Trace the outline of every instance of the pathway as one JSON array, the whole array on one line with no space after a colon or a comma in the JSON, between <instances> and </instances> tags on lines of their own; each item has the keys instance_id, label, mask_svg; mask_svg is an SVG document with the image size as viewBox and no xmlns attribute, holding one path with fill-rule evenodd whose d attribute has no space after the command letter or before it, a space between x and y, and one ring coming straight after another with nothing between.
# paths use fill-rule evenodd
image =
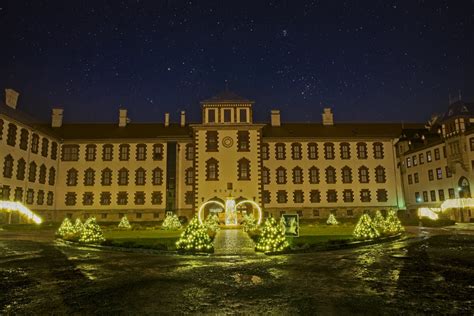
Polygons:
<instances>
[{"instance_id":1,"label":"pathway","mask_svg":"<svg viewBox=\"0 0 474 316\"><path fill-rule=\"evenodd\" d=\"M215 255L244 255L255 254L255 245L251 238L243 230L239 229L221 229L217 234L214 241L214 245Z\"/></svg>"}]
</instances>

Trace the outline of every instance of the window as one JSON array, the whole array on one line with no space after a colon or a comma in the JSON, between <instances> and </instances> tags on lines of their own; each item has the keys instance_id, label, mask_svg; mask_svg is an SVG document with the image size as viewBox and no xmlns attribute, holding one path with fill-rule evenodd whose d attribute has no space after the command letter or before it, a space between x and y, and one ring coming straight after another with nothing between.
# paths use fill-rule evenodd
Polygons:
<instances>
[{"instance_id":1,"label":"window","mask_svg":"<svg viewBox=\"0 0 474 316\"><path fill-rule=\"evenodd\" d=\"M275 146L276 150L275 155L276 153L276 159L279 160L284 160L286 157L285 148L285 144L281 143L277 143Z\"/></svg>"},{"instance_id":2,"label":"window","mask_svg":"<svg viewBox=\"0 0 474 316\"><path fill-rule=\"evenodd\" d=\"M10 200L10 187L7 185L3 185L1 192L2 194L0 195L0 199L7 201Z\"/></svg>"},{"instance_id":3,"label":"window","mask_svg":"<svg viewBox=\"0 0 474 316\"><path fill-rule=\"evenodd\" d=\"M4 160L4 164L3 175L5 178L11 178L13 173L13 168L14 160L12 156L11 155L7 155Z\"/></svg>"},{"instance_id":4,"label":"window","mask_svg":"<svg viewBox=\"0 0 474 316\"><path fill-rule=\"evenodd\" d=\"M383 159L384 157L384 153L383 144L378 142L373 144L374 158L377 159Z\"/></svg>"},{"instance_id":5,"label":"window","mask_svg":"<svg viewBox=\"0 0 474 316\"><path fill-rule=\"evenodd\" d=\"M244 123L248 122L247 115L247 110L245 109L239 109L239 116L240 120L238 120L242 123Z\"/></svg>"},{"instance_id":6,"label":"window","mask_svg":"<svg viewBox=\"0 0 474 316\"><path fill-rule=\"evenodd\" d=\"M87 186L93 186L95 182L95 172L93 169L89 168L84 171L84 185Z\"/></svg>"},{"instance_id":7,"label":"window","mask_svg":"<svg viewBox=\"0 0 474 316\"><path fill-rule=\"evenodd\" d=\"M153 191L155 192L152 192L152 204L154 205L158 205L162 204L162 192L157 191Z\"/></svg>"},{"instance_id":8,"label":"window","mask_svg":"<svg viewBox=\"0 0 474 316\"><path fill-rule=\"evenodd\" d=\"M208 116L208 122L211 123L215 123L216 121L216 110L214 109L209 109L207 110Z\"/></svg>"},{"instance_id":9,"label":"window","mask_svg":"<svg viewBox=\"0 0 474 316\"><path fill-rule=\"evenodd\" d=\"M146 173L145 169L141 168L138 168L135 172L135 184L138 185L145 185L146 179Z\"/></svg>"},{"instance_id":10,"label":"window","mask_svg":"<svg viewBox=\"0 0 474 316\"><path fill-rule=\"evenodd\" d=\"M420 195L420 193L419 192L415 192L415 199L416 203L420 203L422 201Z\"/></svg>"},{"instance_id":11,"label":"window","mask_svg":"<svg viewBox=\"0 0 474 316\"><path fill-rule=\"evenodd\" d=\"M351 189L345 189L343 192L343 198L344 202L352 202L354 201L353 192Z\"/></svg>"},{"instance_id":12,"label":"window","mask_svg":"<svg viewBox=\"0 0 474 316\"><path fill-rule=\"evenodd\" d=\"M8 126L7 137L7 144L11 146L15 146L16 142L17 126L14 124L10 123Z\"/></svg>"},{"instance_id":13,"label":"window","mask_svg":"<svg viewBox=\"0 0 474 316\"><path fill-rule=\"evenodd\" d=\"M313 217L319 217L320 215L320 214L319 210L313 210Z\"/></svg>"},{"instance_id":14,"label":"window","mask_svg":"<svg viewBox=\"0 0 474 316\"><path fill-rule=\"evenodd\" d=\"M243 158L238 161L238 180L250 180L250 161L244 158Z\"/></svg>"},{"instance_id":15,"label":"window","mask_svg":"<svg viewBox=\"0 0 474 316\"><path fill-rule=\"evenodd\" d=\"M442 179L442 168L437 168L436 171L436 177L438 180Z\"/></svg>"},{"instance_id":16,"label":"window","mask_svg":"<svg viewBox=\"0 0 474 316\"><path fill-rule=\"evenodd\" d=\"M39 136L37 134L33 134L32 137L31 152L36 154L38 153L39 143Z\"/></svg>"},{"instance_id":17,"label":"window","mask_svg":"<svg viewBox=\"0 0 474 316\"><path fill-rule=\"evenodd\" d=\"M225 109L223 110L223 114L224 122L227 123L228 123L232 121L232 113L231 109Z\"/></svg>"},{"instance_id":18,"label":"window","mask_svg":"<svg viewBox=\"0 0 474 316\"><path fill-rule=\"evenodd\" d=\"M127 169L125 168L123 168L118 171L118 184L121 185L128 185L129 180L128 182L129 173Z\"/></svg>"},{"instance_id":19,"label":"window","mask_svg":"<svg viewBox=\"0 0 474 316\"><path fill-rule=\"evenodd\" d=\"M237 137L238 141L238 151L249 151L250 149L250 136L248 131L238 131Z\"/></svg>"},{"instance_id":20,"label":"window","mask_svg":"<svg viewBox=\"0 0 474 316\"><path fill-rule=\"evenodd\" d=\"M28 180L31 182L35 182L36 180L36 172L37 166L35 162L31 162L29 166L29 171Z\"/></svg>"},{"instance_id":21,"label":"window","mask_svg":"<svg viewBox=\"0 0 474 316\"><path fill-rule=\"evenodd\" d=\"M358 159L367 159L367 144L365 143L358 143L357 146L357 151Z\"/></svg>"},{"instance_id":22,"label":"window","mask_svg":"<svg viewBox=\"0 0 474 316\"><path fill-rule=\"evenodd\" d=\"M102 157L103 161L112 161L113 159L113 145L109 144L105 144L107 145L103 145Z\"/></svg>"},{"instance_id":23,"label":"window","mask_svg":"<svg viewBox=\"0 0 474 316\"><path fill-rule=\"evenodd\" d=\"M371 201L371 197L370 190L368 189L362 189L360 192L360 196L361 202L369 202Z\"/></svg>"},{"instance_id":24,"label":"window","mask_svg":"<svg viewBox=\"0 0 474 316\"><path fill-rule=\"evenodd\" d=\"M76 204L77 194L74 192L67 192L65 196L65 204L68 206L74 206Z\"/></svg>"},{"instance_id":25,"label":"window","mask_svg":"<svg viewBox=\"0 0 474 316\"><path fill-rule=\"evenodd\" d=\"M439 199L440 201L444 201L445 199L444 191L443 189L439 189L438 192Z\"/></svg>"},{"instance_id":26,"label":"window","mask_svg":"<svg viewBox=\"0 0 474 316\"><path fill-rule=\"evenodd\" d=\"M186 147L186 160L194 160L194 145L192 144L187 144Z\"/></svg>"},{"instance_id":27,"label":"window","mask_svg":"<svg viewBox=\"0 0 474 316\"><path fill-rule=\"evenodd\" d=\"M32 204L34 203L34 190L32 189L28 189L27 192L26 203L31 205Z\"/></svg>"},{"instance_id":28,"label":"window","mask_svg":"<svg viewBox=\"0 0 474 316\"><path fill-rule=\"evenodd\" d=\"M265 184L269 184L270 182L270 170L268 168L264 167L262 169L262 183Z\"/></svg>"},{"instance_id":29,"label":"window","mask_svg":"<svg viewBox=\"0 0 474 316\"><path fill-rule=\"evenodd\" d=\"M452 174L450 169L447 165L445 168L446 178L448 178L452 177Z\"/></svg>"},{"instance_id":30,"label":"window","mask_svg":"<svg viewBox=\"0 0 474 316\"><path fill-rule=\"evenodd\" d=\"M85 156L86 161L95 161L96 157L96 145L92 144L88 144L87 146L86 144L86 158Z\"/></svg>"},{"instance_id":31,"label":"window","mask_svg":"<svg viewBox=\"0 0 474 316\"><path fill-rule=\"evenodd\" d=\"M434 173L432 169L428 170L428 177L429 181L433 181L434 179Z\"/></svg>"},{"instance_id":32,"label":"window","mask_svg":"<svg viewBox=\"0 0 474 316\"><path fill-rule=\"evenodd\" d=\"M262 144L261 151L261 156L263 160L268 160L269 158L269 145L267 143L263 143L265 144Z\"/></svg>"},{"instance_id":33,"label":"window","mask_svg":"<svg viewBox=\"0 0 474 316\"><path fill-rule=\"evenodd\" d=\"M419 177L418 173L414 173L413 177L414 175L414 181L415 183L419 183Z\"/></svg>"},{"instance_id":34,"label":"window","mask_svg":"<svg viewBox=\"0 0 474 316\"><path fill-rule=\"evenodd\" d=\"M72 168L67 171L67 177L66 182L67 186L76 186L78 181L78 172L76 169Z\"/></svg>"},{"instance_id":35,"label":"window","mask_svg":"<svg viewBox=\"0 0 474 316\"><path fill-rule=\"evenodd\" d=\"M119 160L122 161L127 161L129 160L130 152L130 146L127 144L121 144L119 147Z\"/></svg>"},{"instance_id":36,"label":"window","mask_svg":"<svg viewBox=\"0 0 474 316\"><path fill-rule=\"evenodd\" d=\"M56 142L52 142L51 147L51 154L50 158L53 160L56 160L57 158L58 144Z\"/></svg>"},{"instance_id":37,"label":"window","mask_svg":"<svg viewBox=\"0 0 474 316\"><path fill-rule=\"evenodd\" d=\"M210 152L217 151L218 151L218 132L216 131L207 131L206 134L206 151Z\"/></svg>"},{"instance_id":38,"label":"window","mask_svg":"<svg viewBox=\"0 0 474 316\"><path fill-rule=\"evenodd\" d=\"M15 192L14 200L17 201L18 201L22 202L23 198L23 189L20 187L16 187Z\"/></svg>"},{"instance_id":39,"label":"window","mask_svg":"<svg viewBox=\"0 0 474 316\"><path fill-rule=\"evenodd\" d=\"M368 168L364 166L361 166L359 169L359 182L362 183L368 183L369 181L369 177Z\"/></svg>"},{"instance_id":40,"label":"window","mask_svg":"<svg viewBox=\"0 0 474 316\"><path fill-rule=\"evenodd\" d=\"M77 145L63 145L62 148L62 161L78 161L79 159L79 146Z\"/></svg>"},{"instance_id":41,"label":"window","mask_svg":"<svg viewBox=\"0 0 474 316\"><path fill-rule=\"evenodd\" d=\"M346 214L348 217L352 217L353 215L353 210L348 210L347 209Z\"/></svg>"},{"instance_id":42,"label":"window","mask_svg":"<svg viewBox=\"0 0 474 316\"><path fill-rule=\"evenodd\" d=\"M117 193L117 204L120 205L127 205L128 203L128 193L124 191L121 191Z\"/></svg>"},{"instance_id":43,"label":"window","mask_svg":"<svg viewBox=\"0 0 474 316\"><path fill-rule=\"evenodd\" d=\"M194 183L194 169L192 168L187 168L185 172L185 184L188 185L193 185Z\"/></svg>"},{"instance_id":44,"label":"window","mask_svg":"<svg viewBox=\"0 0 474 316\"><path fill-rule=\"evenodd\" d=\"M471 137L470 140L470 151L474 151L474 137Z\"/></svg>"},{"instance_id":45,"label":"window","mask_svg":"<svg viewBox=\"0 0 474 316\"><path fill-rule=\"evenodd\" d=\"M101 213L101 219L107 219L108 215L107 213Z\"/></svg>"},{"instance_id":46,"label":"window","mask_svg":"<svg viewBox=\"0 0 474 316\"><path fill-rule=\"evenodd\" d=\"M282 167L278 167L276 171L276 175L277 179L276 180L277 184L286 184L286 169Z\"/></svg>"},{"instance_id":47,"label":"window","mask_svg":"<svg viewBox=\"0 0 474 316\"><path fill-rule=\"evenodd\" d=\"M287 192L284 190L278 190L277 193L277 203L287 203Z\"/></svg>"},{"instance_id":48,"label":"window","mask_svg":"<svg viewBox=\"0 0 474 316\"><path fill-rule=\"evenodd\" d=\"M345 183L352 183L352 171L350 167L346 166L342 168L342 182Z\"/></svg>"},{"instance_id":49,"label":"window","mask_svg":"<svg viewBox=\"0 0 474 316\"><path fill-rule=\"evenodd\" d=\"M375 169L375 178L377 183L385 183L386 181L386 177L385 168L381 166L377 166Z\"/></svg>"},{"instance_id":50,"label":"window","mask_svg":"<svg viewBox=\"0 0 474 316\"><path fill-rule=\"evenodd\" d=\"M93 205L93 198L94 196L92 192L84 192L83 195L83 205Z\"/></svg>"},{"instance_id":51,"label":"window","mask_svg":"<svg viewBox=\"0 0 474 316\"><path fill-rule=\"evenodd\" d=\"M209 181L214 181L218 180L219 174L218 166L218 162L216 159L212 158L206 161L206 180Z\"/></svg>"},{"instance_id":52,"label":"window","mask_svg":"<svg viewBox=\"0 0 474 316\"><path fill-rule=\"evenodd\" d=\"M304 195L302 190L295 190L293 193L293 199L294 203L303 203L304 201Z\"/></svg>"},{"instance_id":53,"label":"window","mask_svg":"<svg viewBox=\"0 0 474 316\"><path fill-rule=\"evenodd\" d=\"M409 185L413 184L413 178L411 174L409 175L408 176L408 184L411 184Z\"/></svg>"},{"instance_id":54,"label":"window","mask_svg":"<svg viewBox=\"0 0 474 316\"><path fill-rule=\"evenodd\" d=\"M426 156L427 162L431 162L432 160L432 158L431 151L427 151L426 154Z\"/></svg>"},{"instance_id":55,"label":"window","mask_svg":"<svg viewBox=\"0 0 474 316\"><path fill-rule=\"evenodd\" d=\"M102 170L101 179L101 183L103 186L107 186L111 185L112 181L112 170L108 168L106 168Z\"/></svg>"},{"instance_id":56,"label":"window","mask_svg":"<svg viewBox=\"0 0 474 316\"><path fill-rule=\"evenodd\" d=\"M103 205L110 205L111 203L111 193L109 192L101 192L100 199L100 204Z\"/></svg>"},{"instance_id":57,"label":"window","mask_svg":"<svg viewBox=\"0 0 474 316\"><path fill-rule=\"evenodd\" d=\"M454 199L455 197L455 193L454 188L449 188L448 191L448 195L450 199Z\"/></svg>"},{"instance_id":58,"label":"window","mask_svg":"<svg viewBox=\"0 0 474 316\"><path fill-rule=\"evenodd\" d=\"M264 204L267 204L271 202L271 199L270 192L266 190L262 192L262 199Z\"/></svg>"},{"instance_id":59,"label":"window","mask_svg":"<svg viewBox=\"0 0 474 316\"><path fill-rule=\"evenodd\" d=\"M134 201L135 205L144 205L145 203L145 192L141 191L136 191L135 194ZM138 216L138 213L137 214Z\"/></svg>"},{"instance_id":60,"label":"window","mask_svg":"<svg viewBox=\"0 0 474 316\"><path fill-rule=\"evenodd\" d=\"M330 143L325 143L324 146L325 155L325 159L330 160L334 159L335 157L335 153L334 144Z\"/></svg>"},{"instance_id":61,"label":"window","mask_svg":"<svg viewBox=\"0 0 474 316\"><path fill-rule=\"evenodd\" d=\"M153 179L152 181L153 185L162 185L163 183L163 172L161 168L158 167L153 170Z\"/></svg>"},{"instance_id":62,"label":"window","mask_svg":"<svg viewBox=\"0 0 474 316\"><path fill-rule=\"evenodd\" d=\"M302 148L301 144L297 143L293 143L292 146L292 159L295 160L301 160L302 158Z\"/></svg>"},{"instance_id":63,"label":"window","mask_svg":"<svg viewBox=\"0 0 474 316\"><path fill-rule=\"evenodd\" d=\"M318 147L316 143L309 143L308 146L308 159L313 160L319 159L318 158Z\"/></svg>"},{"instance_id":64,"label":"window","mask_svg":"<svg viewBox=\"0 0 474 316\"><path fill-rule=\"evenodd\" d=\"M424 202L428 202L428 192L427 191L423 191L423 200Z\"/></svg>"},{"instance_id":65,"label":"window","mask_svg":"<svg viewBox=\"0 0 474 316\"><path fill-rule=\"evenodd\" d=\"M29 149L28 148L29 133L26 129L22 128L20 134L20 143L19 145L20 149L25 150Z\"/></svg>"},{"instance_id":66,"label":"window","mask_svg":"<svg viewBox=\"0 0 474 316\"><path fill-rule=\"evenodd\" d=\"M336 169L330 166L328 167L327 167L325 171L326 171L326 183L331 184L337 183L336 182Z\"/></svg>"},{"instance_id":67,"label":"window","mask_svg":"<svg viewBox=\"0 0 474 316\"><path fill-rule=\"evenodd\" d=\"M49 206L53 205L54 199L54 193L52 191L48 191L47 196L47 202L46 202Z\"/></svg>"},{"instance_id":68,"label":"window","mask_svg":"<svg viewBox=\"0 0 474 316\"><path fill-rule=\"evenodd\" d=\"M337 201L337 191L335 190L327 190L327 202L332 203L338 202Z\"/></svg>"},{"instance_id":69,"label":"window","mask_svg":"<svg viewBox=\"0 0 474 316\"><path fill-rule=\"evenodd\" d=\"M431 190L430 193L430 198L432 202L435 202L436 200L436 192L435 190Z\"/></svg>"},{"instance_id":70,"label":"window","mask_svg":"<svg viewBox=\"0 0 474 316\"><path fill-rule=\"evenodd\" d=\"M411 157L407 157L406 160L406 165L409 169L412 165L411 162Z\"/></svg>"},{"instance_id":71,"label":"window","mask_svg":"<svg viewBox=\"0 0 474 316\"><path fill-rule=\"evenodd\" d=\"M43 137L42 139L41 150L41 154L43 157L47 157L48 155L49 144L49 140L48 139Z\"/></svg>"},{"instance_id":72,"label":"window","mask_svg":"<svg viewBox=\"0 0 474 316\"><path fill-rule=\"evenodd\" d=\"M194 192L192 191L188 191L186 192L185 193L185 204L192 205L194 204Z\"/></svg>"},{"instance_id":73,"label":"window","mask_svg":"<svg viewBox=\"0 0 474 316\"><path fill-rule=\"evenodd\" d=\"M309 182L312 184L318 184L319 182L319 169L316 167L314 166L309 169Z\"/></svg>"},{"instance_id":74,"label":"window","mask_svg":"<svg viewBox=\"0 0 474 316\"><path fill-rule=\"evenodd\" d=\"M412 156L412 158L413 166L417 166L418 164L417 156L416 155Z\"/></svg>"},{"instance_id":75,"label":"window","mask_svg":"<svg viewBox=\"0 0 474 316\"><path fill-rule=\"evenodd\" d=\"M39 169L39 182L40 184L44 184L46 183L46 179L47 169L45 165L43 164L42 164Z\"/></svg>"},{"instance_id":76,"label":"window","mask_svg":"<svg viewBox=\"0 0 474 316\"><path fill-rule=\"evenodd\" d=\"M313 203L320 203L321 199L321 195L319 190L311 190L310 193L310 202Z\"/></svg>"},{"instance_id":77,"label":"window","mask_svg":"<svg viewBox=\"0 0 474 316\"><path fill-rule=\"evenodd\" d=\"M434 154L435 160L440 160L440 152L439 148L435 148L437 149L434 149Z\"/></svg>"},{"instance_id":78,"label":"window","mask_svg":"<svg viewBox=\"0 0 474 316\"><path fill-rule=\"evenodd\" d=\"M153 147L153 160L155 161L159 161L163 160L164 154L164 148L162 144L154 144Z\"/></svg>"},{"instance_id":79,"label":"window","mask_svg":"<svg viewBox=\"0 0 474 316\"><path fill-rule=\"evenodd\" d=\"M377 197L377 201L380 202L387 202L388 200L388 195L387 190L383 189L377 189L376 193Z\"/></svg>"},{"instance_id":80,"label":"window","mask_svg":"<svg viewBox=\"0 0 474 316\"><path fill-rule=\"evenodd\" d=\"M0 140L3 139L3 134L4 122L1 118L0 120Z\"/></svg>"},{"instance_id":81,"label":"window","mask_svg":"<svg viewBox=\"0 0 474 316\"><path fill-rule=\"evenodd\" d=\"M349 159L351 158L350 153L350 144L348 143L341 143L340 146L340 153L341 159Z\"/></svg>"},{"instance_id":82,"label":"window","mask_svg":"<svg viewBox=\"0 0 474 316\"><path fill-rule=\"evenodd\" d=\"M299 184L303 183L302 170L300 167L295 167L293 170L293 183L295 184Z\"/></svg>"},{"instance_id":83,"label":"window","mask_svg":"<svg viewBox=\"0 0 474 316\"><path fill-rule=\"evenodd\" d=\"M424 164L424 155L425 154L421 153L419 155L419 163L420 165Z\"/></svg>"},{"instance_id":84,"label":"window","mask_svg":"<svg viewBox=\"0 0 474 316\"><path fill-rule=\"evenodd\" d=\"M156 219L158 219L160 215L160 213L158 212L154 212L153 214L153 218Z\"/></svg>"},{"instance_id":85,"label":"window","mask_svg":"<svg viewBox=\"0 0 474 316\"><path fill-rule=\"evenodd\" d=\"M145 161L146 159L146 148L147 150L146 144L137 144L136 147L136 160L139 161Z\"/></svg>"}]
</instances>

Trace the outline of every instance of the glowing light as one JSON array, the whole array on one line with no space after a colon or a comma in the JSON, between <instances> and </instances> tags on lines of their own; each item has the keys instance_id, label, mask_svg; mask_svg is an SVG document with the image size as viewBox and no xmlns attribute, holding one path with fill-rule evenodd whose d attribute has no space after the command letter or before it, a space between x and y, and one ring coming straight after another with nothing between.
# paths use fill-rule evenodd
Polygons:
<instances>
[{"instance_id":1,"label":"glowing light","mask_svg":"<svg viewBox=\"0 0 474 316\"><path fill-rule=\"evenodd\" d=\"M120 223L118 224L118 228L123 229L130 229L132 228L127 217L125 216L124 215L121 219Z\"/></svg>"},{"instance_id":2,"label":"glowing light","mask_svg":"<svg viewBox=\"0 0 474 316\"><path fill-rule=\"evenodd\" d=\"M236 206L235 200L232 198L227 198L225 208L225 221L226 225L237 225L237 221Z\"/></svg>"},{"instance_id":3,"label":"glowing light","mask_svg":"<svg viewBox=\"0 0 474 316\"><path fill-rule=\"evenodd\" d=\"M225 205L220 202L211 200L206 202L201 205L198 211L198 219L200 224L203 225L203 221L202 218L203 214L202 213L206 205L213 204L213 203L218 205L222 207L222 209L225 209Z\"/></svg>"},{"instance_id":4,"label":"glowing light","mask_svg":"<svg viewBox=\"0 0 474 316\"><path fill-rule=\"evenodd\" d=\"M418 208L418 215L421 219L421 217L425 217L429 218L433 220L437 220L439 217L437 213L438 213L442 210L440 208L436 208L420 207L422 208Z\"/></svg>"},{"instance_id":5,"label":"glowing light","mask_svg":"<svg viewBox=\"0 0 474 316\"><path fill-rule=\"evenodd\" d=\"M20 202L6 201L0 201L0 209L4 209L8 211L17 211L23 215L37 224L41 224L42 223L42 219L28 208L21 203Z\"/></svg>"},{"instance_id":6,"label":"glowing light","mask_svg":"<svg viewBox=\"0 0 474 316\"><path fill-rule=\"evenodd\" d=\"M237 208L241 205L247 203L249 203L257 208L259 214L258 215L257 225L260 225L262 220L262 212L261 208L255 201L249 200L243 200L236 204L236 208Z\"/></svg>"},{"instance_id":7,"label":"glowing light","mask_svg":"<svg viewBox=\"0 0 474 316\"><path fill-rule=\"evenodd\" d=\"M175 214L171 214L173 215L167 215L167 217L165 219L162 224L162 229L165 230L177 230L182 228L181 221L180 223L178 216Z\"/></svg>"},{"instance_id":8,"label":"glowing light","mask_svg":"<svg viewBox=\"0 0 474 316\"><path fill-rule=\"evenodd\" d=\"M449 199L445 201L441 204L441 211L444 211L451 208L474 208L474 198L458 198L456 199Z\"/></svg>"},{"instance_id":9,"label":"glowing light","mask_svg":"<svg viewBox=\"0 0 474 316\"><path fill-rule=\"evenodd\" d=\"M326 222L327 225L337 225L339 224L336 218L335 218L334 214L330 214Z\"/></svg>"},{"instance_id":10,"label":"glowing light","mask_svg":"<svg viewBox=\"0 0 474 316\"><path fill-rule=\"evenodd\" d=\"M363 214L360 218L354 230L353 235L356 239L365 240L370 239L374 239L380 237L380 233L379 232L376 228L373 222L368 214Z\"/></svg>"}]
</instances>

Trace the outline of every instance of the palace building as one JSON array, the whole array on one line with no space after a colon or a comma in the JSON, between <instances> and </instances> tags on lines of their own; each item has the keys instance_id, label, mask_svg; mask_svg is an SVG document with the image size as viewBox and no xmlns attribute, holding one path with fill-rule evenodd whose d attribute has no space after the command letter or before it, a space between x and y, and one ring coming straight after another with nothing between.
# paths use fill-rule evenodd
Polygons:
<instances>
[{"instance_id":1,"label":"palace building","mask_svg":"<svg viewBox=\"0 0 474 316\"><path fill-rule=\"evenodd\" d=\"M321 123L284 123L278 110L270 111L270 122L253 122L253 102L228 91L201 102L202 118L201 122L187 122L183 110L177 123L171 121L168 112L161 123L130 123L126 109L119 109L117 123L63 124L63 110L55 108L50 123L41 122L17 109L18 92L6 88L5 104L0 104L0 147L2 200L20 201L48 221L60 221L66 216L84 218L95 216L100 221L117 221L125 214L133 221L162 221L167 211L189 218L199 213L218 212L222 220L231 200L237 219L244 212L258 212L261 217L278 216L285 213L297 213L303 219L325 219L331 212L340 217L357 217L364 212L378 210L416 210L421 207L439 208L441 203L449 199L467 202L471 196L470 184L474 179L474 119L472 105L458 101L450 106L447 113L434 118L429 126L421 124L379 123L344 123L335 121L330 107L323 110ZM469 221L472 217L471 208L465 208L456 214L457 221Z\"/></svg>"}]
</instances>

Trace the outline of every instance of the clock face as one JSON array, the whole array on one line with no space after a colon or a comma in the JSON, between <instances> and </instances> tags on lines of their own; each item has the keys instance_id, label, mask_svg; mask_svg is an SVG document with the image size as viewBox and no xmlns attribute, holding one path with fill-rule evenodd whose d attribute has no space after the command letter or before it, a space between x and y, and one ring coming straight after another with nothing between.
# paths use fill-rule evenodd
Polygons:
<instances>
[{"instance_id":1,"label":"clock face","mask_svg":"<svg viewBox=\"0 0 474 316\"><path fill-rule=\"evenodd\" d=\"M223 138L222 143L224 147L229 148L233 145L233 139L229 136L227 136Z\"/></svg>"}]
</instances>

